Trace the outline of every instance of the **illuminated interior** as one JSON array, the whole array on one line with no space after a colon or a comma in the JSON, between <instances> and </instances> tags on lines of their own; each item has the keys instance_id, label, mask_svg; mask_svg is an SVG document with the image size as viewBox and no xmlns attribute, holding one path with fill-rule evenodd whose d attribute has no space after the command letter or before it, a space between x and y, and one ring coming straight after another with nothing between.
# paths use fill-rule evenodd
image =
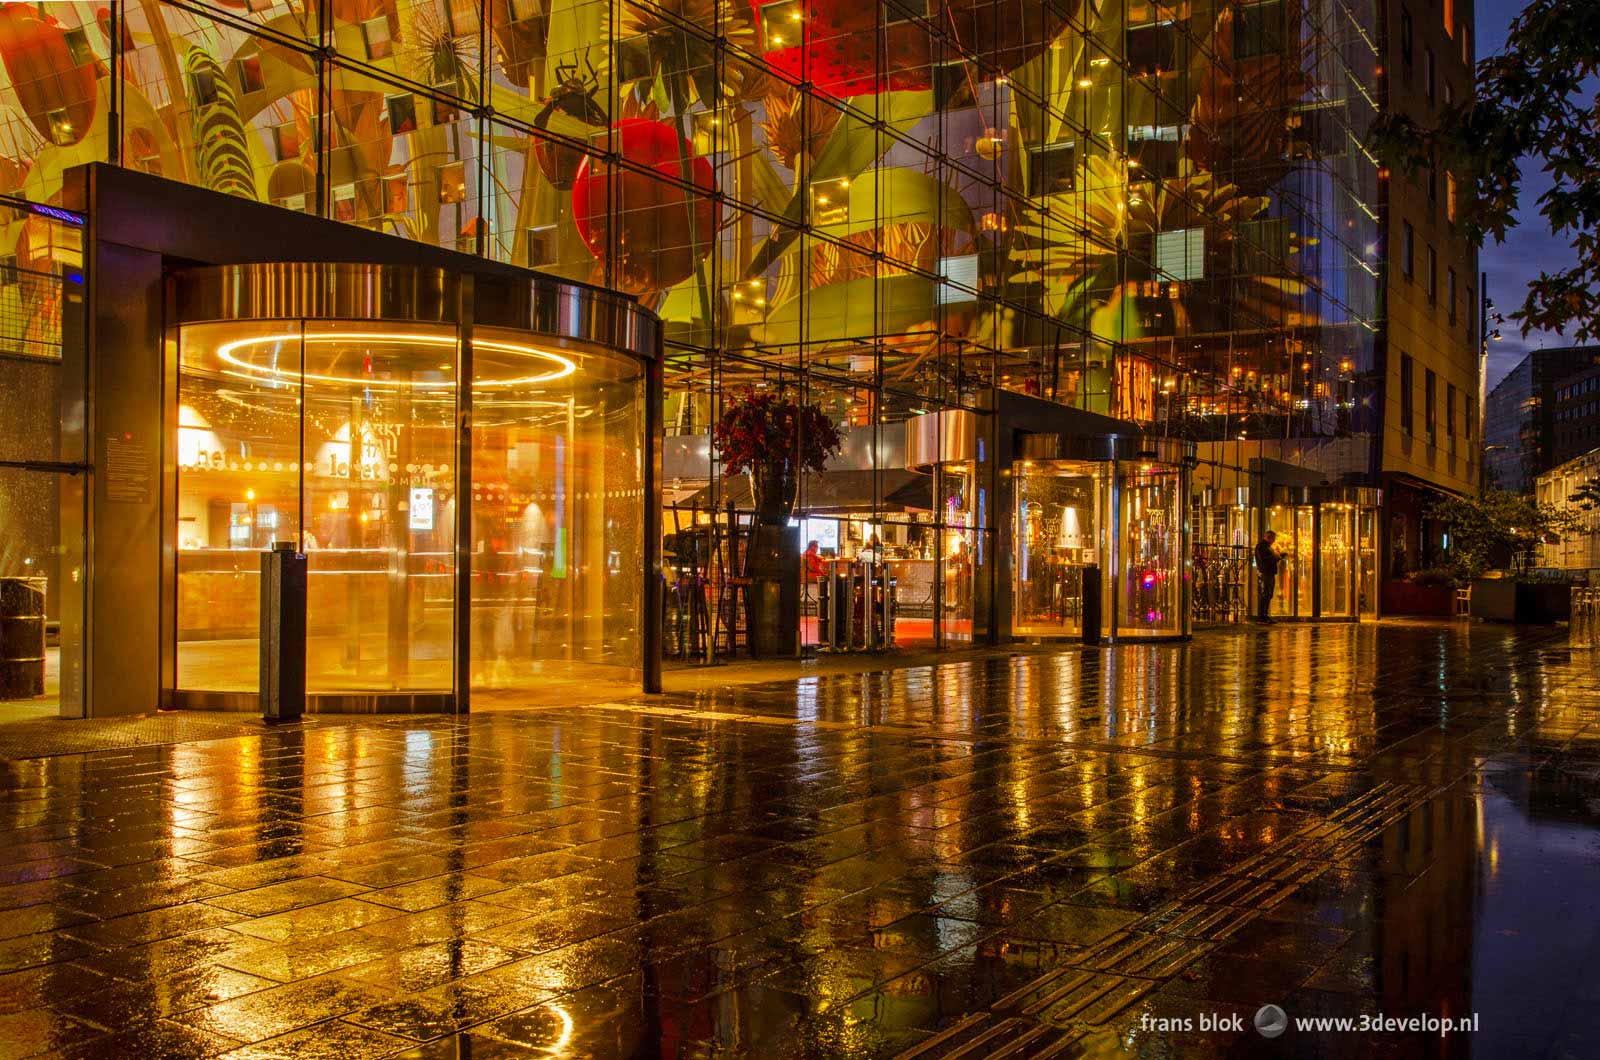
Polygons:
<instances>
[{"instance_id":1,"label":"illuminated interior","mask_svg":"<svg viewBox=\"0 0 1600 1060\"><path fill-rule=\"evenodd\" d=\"M1096 566L1101 572L1101 625L1103 634L1118 636L1183 636L1189 629L1185 582L1188 577L1188 528L1184 518L1188 472L1179 465L1148 461L1027 460L1016 466L1016 544L1013 559L1013 634L1023 637L1081 636L1084 628L1084 570Z\"/></svg>"},{"instance_id":2,"label":"illuminated interior","mask_svg":"<svg viewBox=\"0 0 1600 1060\"><path fill-rule=\"evenodd\" d=\"M1347 618L1376 617L1378 604L1377 529L1380 509L1375 505L1349 500L1325 500L1315 503L1279 503L1266 509L1266 528L1277 532L1275 546L1282 555L1271 615L1287 618Z\"/></svg>"},{"instance_id":3,"label":"illuminated interior","mask_svg":"<svg viewBox=\"0 0 1600 1060\"><path fill-rule=\"evenodd\" d=\"M460 497L456 430L461 342L454 328L382 321L265 321L188 324L180 328L178 393L177 688L185 691L250 692L257 688L259 554L276 540L294 540L309 558L307 691L314 693L449 693L453 682L457 565L464 553L471 560L471 679L474 691L517 690L552 680L637 676L642 664L638 602L642 597L644 385L642 365L626 355L572 348L519 332L479 327L472 336L471 495ZM460 525L471 525L471 540L457 542ZM470 504L469 523L457 519L462 502Z\"/></svg>"},{"instance_id":4,"label":"illuminated interior","mask_svg":"<svg viewBox=\"0 0 1600 1060\"><path fill-rule=\"evenodd\" d=\"M1101 540L1102 528L1107 526L1108 490L1110 465L1085 461L1027 461L1020 465L1016 479L1016 549L1013 559L1014 583L1013 630L1017 636L1078 636L1083 632L1083 570L1106 563ZM1110 631L1110 580L1103 582L1103 625Z\"/></svg>"},{"instance_id":5,"label":"illuminated interior","mask_svg":"<svg viewBox=\"0 0 1600 1060\"><path fill-rule=\"evenodd\" d=\"M1355 505L1344 502L1327 502L1320 506L1320 536L1318 554L1320 586L1319 613L1321 617L1358 618L1356 523L1357 511Z\"/></svg>"}]
</instances>

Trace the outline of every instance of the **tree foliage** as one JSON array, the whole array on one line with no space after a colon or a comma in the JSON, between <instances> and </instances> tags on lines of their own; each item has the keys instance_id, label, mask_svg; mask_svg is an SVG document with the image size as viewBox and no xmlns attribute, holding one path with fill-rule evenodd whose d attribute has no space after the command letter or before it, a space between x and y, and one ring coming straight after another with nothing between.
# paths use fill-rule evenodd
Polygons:
<instances>
[{"instance_id":1,"label":"tree foliage","mask_svg":"<svg viewBox=\"0 0 1600 1060\"><path fill-rule=\"evenodd\" d=\"M1600 338L1600 96L1594 79L1600 67L1600 3L1595 0L1532 0L1512 24L1504 51L1477 63L1475 94L1439 110L1435 122L1422 124L1403 114L1388 114L1374 126L1373 143L1380 157L1397 170L1410 173L1434 164L1451 172L1458 183L1461 216L1469 238L1479 245L1491 234L1499 243L1516 223L1522 192L1521 159L1530 158L1552 177L1553 186L1537 198L1539 211L1554 234L1570 239L1578 261L1572 267L1542 274L1530 284L1523 305L1512 314L1525 334L1534 329L1570 333L1577 342Z\"/></svg>"},{"instance_id":2,"label":"tree foliage","mask_svg":"<svg viewBox=\"0 0 1600 1060\"><path fill-rule=\"evenodd\" d=\"M1535 546L1579 529L1579 521L1571 512L1515 494L1491 489L1477 496L1443 498L1432 506L1430 515L1444 524L1449 530L1448 564L1458 581L1466 582L1499 564L1506 564L1519 573L1532 568Z\"/></svg>"},{"instance_id":3,"label":"tree foliage","mask_svg":"<svg viewBox=\"0 0 1600 1060\"><path fill-rule=\"evenodd\" d=\"M1585 511L1591 511L1600 506L1600 479L1591 479L1581 484L1569 495L1568 501Z\"/></svg>"}]
</instances>

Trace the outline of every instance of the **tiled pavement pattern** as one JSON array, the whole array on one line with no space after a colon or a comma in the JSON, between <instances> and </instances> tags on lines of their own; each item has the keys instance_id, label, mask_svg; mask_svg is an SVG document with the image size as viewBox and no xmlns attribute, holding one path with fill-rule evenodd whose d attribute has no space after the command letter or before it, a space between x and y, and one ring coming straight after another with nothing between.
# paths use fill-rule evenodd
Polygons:
<instances>
[{"instance_id":1,"label":"tiled pavement pattern","mask_svg":"<svg viewBox=\"0 0 1600 1060\"><path fill-rule=\"evenodd\" d=\"M1162 645L1081 650L727 689L596 707L286 728L223 739L18 761L0 765L0 1059L45 1053L73 1057L593 1057L1600 1056L1600 692L1593 653L1570 651L1558 634L1473 626L1283 626ZM1249 1020L1269 1000L1297 1015L1480 1015L1473 1035L1256 1034ZM1243 1032L1173 1031L1152 1020L1241 1014Z\"/></svg>"}]
</instances>

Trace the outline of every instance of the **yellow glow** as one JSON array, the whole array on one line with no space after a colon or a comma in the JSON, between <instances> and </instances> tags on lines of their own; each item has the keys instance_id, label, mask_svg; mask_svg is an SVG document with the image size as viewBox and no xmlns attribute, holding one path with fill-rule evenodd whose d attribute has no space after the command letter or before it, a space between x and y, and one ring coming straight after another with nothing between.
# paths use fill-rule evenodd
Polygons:
<instances>
[{"instance_id":1,"label":"yellow glow","mask_svg":"<svg viewBox=\"0 0 1600 1060\"><path fill-rule=\"evenodd\" d=\"M254 502L256 495L254 489L246 489L246 500Z\"/></svg>"},{"instance_id":2,"label":"yellow glow","mask_svg":"<svg viewBox=\"0 0 1600 1060\"><path fill-rule=\"evenodd\" d=\"M535 385L554 381L573 374L576 370L574 362L556 353L523 344L480 339L473 342L475 349L513 354L548 361L556 367L546 373L509 379L475 382L474 389ZM264 344L299 341L302 337L298 332L242 338L219 344L216 351L219 359L252 375L293 382L303 378L299 372L254 364L237 356L235 351ZM367 332L310 333L304 336L305 343L354 342L374 342L431 347L455 347L457 338L452 334L433 335L409 333ZM303 380L357 386L402 389L454 391L456 383L452 380L405 381L349 376L330 376L306 372Z\"/></svg>"},{"instance_id":3,"label":"yellow glow","mask_svg":"<svg viewBox=\"0 0 1600 1060\"><path fill-rule=\"evenodd\" d=\"M556 1040L548 1047L552 1052L559 1054L563 1053L570 1042L574 1031L574 1021L570 1014L562 1007L558 1005L552 1005L551 1007L562 1023L562 1029Z\"/></svg>"},{"instance_id":4,"label":"yellow glow","mask_svg":"<svg viewBox=\"0 0 1600 1060\"><path fill-rule=\"evenodd\" d=\"M1093 83L1091 78L1084 77L1077 80L1078 87L1086 88L1091 87Z\"/></svg>"}]
</instances>

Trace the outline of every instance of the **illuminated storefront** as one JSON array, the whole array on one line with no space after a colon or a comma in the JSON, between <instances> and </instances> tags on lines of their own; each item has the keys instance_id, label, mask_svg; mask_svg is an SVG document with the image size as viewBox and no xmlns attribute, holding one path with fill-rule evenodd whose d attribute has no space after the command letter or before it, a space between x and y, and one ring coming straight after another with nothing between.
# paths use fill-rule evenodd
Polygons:
<instances>
[{"instance_id":1,"label":"illuminated storefront","mask_svg":"<svg viewBox=\"0 0 1600 1060\"><path fill-rule=\"evenodd\" d=\"M1271 613L1276 618L1358 619L1378 616L1376 531L1382 495L1377 490L1361 488L1274 486L1264 513L1264 528L1276 532L1275 546L1282 555Z\"/></svg>"},{"instance_id":2,"label":"illuminated storefront","mask_svg":"<svg viewBox=\"0 0 1600 1060\"><path fill-rule=\"evenodd\" d=\"M295 541L309 558L308 690L326 709L368 701L445 710L464 679L474 693L530 690L537 684L608 677L638 682L644 669L647 474L648 330L628 303L553 282L530 282L519 299L492 308L473 302L471 285L445 272L391 267L288 265L189 270L174 275L172 343L176 348L175 698L179 704L247 705L256 689L259 553L275 540ZM618 343L596 341L613 324Z\"/></svg>"},{"instance_id":3,"label":"illuminated storefront","mask_svg":"<svg viewBox=\"0 0 1600 1060\"><path fill-rule=\"evenodd\" d=\"M1335 482L1382 446L1382 357L1382 177L1363 141L1381 99L1376 6L1109 3L727 3L720 0L202 0L108 5L84 1L0 7L0 189L35 203L74 207L73 168L94 161L171 185L166 201L223 197L364 237L397 237L423 254L454 251L488 269L513 266L633 298L662 322L662 433L703 456L671 494L706 499L683 523L721 520L740 489L707 439L734 396L764 386L796 395L862 438L870 487L843 505L801 495L800 510L836 519L835 559L852 559L875 532L908 588L906 620L924 644L1008 637L1013 503L981 460L927 466L927 509L894 495L906 459L882 443L918 417L995 411L1006 393L1113 420L1136 433L1192 445L1243 483L1256 460L1290 461ZM429 587L471 575L485 600L503 594L516 616L548 608L562 547L512 523L549 488L508 458L504 515L485 550L508 556L501 574L463 564L474 534L446 535L461 462L440 453L439 398L453 384L426 342L372 347L375 370L410 373L425 400L352 409L347 372L317 370L341 343L310 320L302 327L308 402L294 431L311 450L244 471L188 464L182 527L172 543L202 585L210 552L296 525L318 553L344 550L343 597L369 633L326 677L434 696L442 623L467 621ZM278 222L195 232L195 263L318 258L273 239ZM0 256L20 270L59 272L64 249L49 229L19 213L0 232ZM184 346L187 385L202 393L207 373L237 372L197 321ZM567 637L484 616L480 639L522 654ZM175 598L161 622L216 642L250 627L237 616L191 626ZM244 414L218 397L182 427L194 443ZM407 570L391 572L371 549L399 548L402 511ZM345 486L343 467L386 471L371 490ZM327 260L377 261L327 242ZM287 493L274 464L301 464ZM435 527L409 525L431 502ZM1152 625L1172 631L1165 601Z\"/></svg>"},{"instance_id":4,"label":"illuminated storefront","mask_svg":"<svg viewBox=\"0 0 1600 1060\"><path fill-rule=\"evenodd\" d=\"M1184 445L1138 437L1071 438L1038 434L1023 441L1021 461L1012 468L1016 505L1013 567L1012 635L1021 638L1082 637L1085 615L1097 610L1084 594L1099 578L1101 634L1112 639L1183 637L1190 629L1189 460Z\"/></svg>"}]
</instances>

